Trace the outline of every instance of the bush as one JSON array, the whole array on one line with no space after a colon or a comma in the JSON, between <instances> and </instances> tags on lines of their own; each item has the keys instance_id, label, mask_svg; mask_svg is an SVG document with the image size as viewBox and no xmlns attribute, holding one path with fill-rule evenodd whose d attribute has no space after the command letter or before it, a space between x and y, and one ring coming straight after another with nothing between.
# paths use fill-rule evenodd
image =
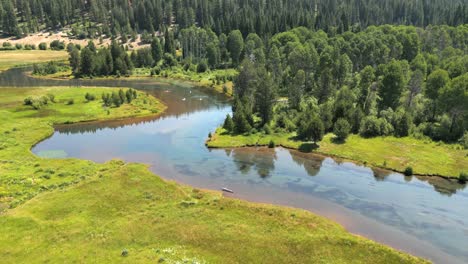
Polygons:
<instances>
[{"instance_id":1,"label":"bush","mask_svg":"<svg viewBox=\"0 0 468 264\"><path fill-rule=\"evenodd\" d=\"M273 132L272 131L269 125L267 124L265 124L263 128L263 130L265 134L269 135Z\"/></svg>"},{"instance_id":2,"label":"bush","mask_svg":"<svg viewBox=\"0 0 468 264\"><path fill-rule=\"evenodd\" d=\"M413 170L411 166L409 166L405 168L404 173L405 176L409 176L413 175Z\"/></svg>"},{"instance_id":3,"label":"bush","mask_svg":"<svg viewBox=\"0 0 468 264\"><path fill-rule=\"evenodd\" d=\"M274 141L272 140L271 139L268 145L269 148L275 148L275 146L276 146Z\"/></svg>"},{"instance_id":4,"label":"bush","mask_svg":"<svg viewBox=\"0 0 468 264\"><path fill-rule=\"evenodd\" d=\"M122 258L123 257L127 257L129 253L127 249L123 249L121 253Z\"/></svg>"},{"instance_id":5,"label":"bush","mask_svg":"<svg viewBox=\"0 0 468 264\"><path fill-rule=\"evenodd\" d=\"M88 102L90 101L94 101L95 99L95 95L88 93L85 94L85 98Z\"/></svg>"},{"instance_id":6,"label":"bush","mask_svg":"<svg viewBox=\"0 0 468 264\"><path fill-rule=\"evenodd\" d=\"M310 119L302 120L299 125L298 129L298 133L297 133L299 138L305 140L311 140L315 142L316 143L322 140L322 139L324 135L324 125L321 119L316 116L314 116Z\"/></svg>"},{"instance_id":7,"label":"bush","mask_svg":"<svg viewBox=\"0 0 468 264\"><path fill-rule=\"evenodd\" d=\"M234 128L234 123L230 115L228 114L225 119L223 126L223 128L229 132L233 132Z\"/></svg>"},{"instance_id":8,"label":"bush","mask_svg":"<svg viewBox=\"0 0 468 264\"><path fill-rule=\"evenodd\" d=\"M349 135L351 128L350 124L349 123L346 119L341 118L339 119L338 119L334 126L334 134L338 137L336 138L342 141L345 141L346 139Z\"/></svg>"},{"instance_id":9,"label":"bush","mask_svg":"<svg viewBox=\"0 0 468 264\"><path fill-rule=\"evenodd\" d=\"M67 101L67 105L73 105L74 103L74 99L70 99Z\"/></svg>"},{"instance_id":10,"label":"bush","mask_svg":"<svg viewBox=\"0 0 468 264\"><path fill-rule=\"evenodd\" d=\"M459 176L459 180L458 178L459 183L465 184L468 180L468 173L462 172L461 172Z\"/></svg>"},{"instance_id":11,"label":"bush","mask_svg":"<svg viewBox=\"0 0 468 264\"><path fill-rule=\"evenodd\" d=\"M222 90L224 94L225 92L225 95L228 91L228 87L225 85L223 85Z\"/></svg>"},{"instance_id":12,"label":"bush","mask_svg":"<svg viewBox=\"0 0 468 264\"><path fill-rule=\"evenodd\" d=\"M50 43L50 49L55 50L64 50L65 48L65 43L63 41L55 40Z\"/></svg>"},{"instance_id":13,"label":"bush","mask_svg":"<svg viewBox=\"0 0 468 264\"><path fill-rule=\"evenodd\" d=\"M161 73L161 68L158 66L157 66L151 69L151 76L158 75Z\"/></svg>"},{"instance_id":14,"label":"bush","mask_svg":"<svg viewBox=\"0 0 468 264\"><path fill-rule=\"evenodd\" d=\"M24 105L32 105L33 101L33 98L30 96L24 99Z\"/></svg>"},{"instance_id":15,"label":"bush","mask_svg":"<svg viewBox=\"0 0 468 264\"><path fill-rule=\"evenodd\" d=\"M383 118L378 118L375 116L367 116L362 120L361 125L359 130L359 134L364 137L370 137L383 136L392 134L394 130L392 125L385 119Z\"/></svg>"},{"instance_id":16,"label":"bush","mask_svg":"<svg viewBox=\"0 0 468 264\"><path fill-rule=\"evenodd\" d=\"M176 66L177 65L177 61L172 54L169 53L165 53L163 57L164 63L165 66L168 67Z\"/></svg>"},{"instance_id":17,"label":"bush","mask_svg":"<svg viewBox=\"0 0 468 264\"><path fill-rule=\"evenodd\" d=\"M206 61L204 60L203 60L198 64L197 69L197 73L203 73L207 71L208 70L208 66Z\"/></svg>"},{"instance_id":18,"label":"bush","mask_svg":"<svg viewBox=\"0 0 468 264\"><path fill-rule=\"evenodd\" d=\"M43 106L48 104L50 100L51 102L52 100L47 96L43 96L39 98L34 98L30 96L24 99L24 105L31 106L36 110L38 110L42 108Z\"/></svg>"},{"instance_id":19,"label":"bush","mask_svg":"<svg viewBox=\"0 0 468 264\"><path fill-rule=\"evenodd\" d=\"M21 50L23 47L23 45L19 43L17 43L16 45L15 43L15 47L17 50Z\"/></svg>"},{"instance_id":20,"label":"bush","mask_svg":"<svg viewBox=\"0 0 468 264\"><path fill-rule=\"evenodd\" d=\"M3 42L2 46L5 48L13 47L11 46L13 45L9 42Z\"/></svg>"},{"instance_id":21,"label":"bush","mask_svg":"<svg viewBox=\"0 0 468 264\"><path fill-rule=\"evenodd\" d=\"M468 149L468 131L465 131L464 135L459 139L459 143L465 148L463 149Z\"/></svg>"},{"instance_id":22,"label":"bush","mask_svg":"<svg viewBox=\"0 0 468 264\"><path fill-rule=\"evenodd\" d=\"M58 72L59 71L59 67L57 63L52 61L51 61L44 65L40 65L34 64L33 67L33 74L36 75L43 75L54 74Z\"/></svg>"},{"instance_id":23,"label":"bush","mask_svg":"<svg viewBox=\"0 0 468 264\"><path fill-rule=\"evenodd\" d=\"M48 95L47 93L47 96L51 102L55 103L55 95L49 93Z\"/></svg>"},{"instance_id":24,"label":"bush","mask_svg":"<svg viewBox=\"0 0 468 264\"><path fill-rule=\"evenodd\" d=\"M42 50L47 50L47 43L42 42L42 43L39 44L39 49Z\"/></svg>"}]
</instances>

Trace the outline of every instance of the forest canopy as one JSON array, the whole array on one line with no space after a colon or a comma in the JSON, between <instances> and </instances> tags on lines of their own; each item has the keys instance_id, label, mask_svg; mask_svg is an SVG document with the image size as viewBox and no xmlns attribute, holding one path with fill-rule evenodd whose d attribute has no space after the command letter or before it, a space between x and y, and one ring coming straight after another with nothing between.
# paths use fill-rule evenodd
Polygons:
<instances>
[{"instance_id":1,"label":"forest canopy","mask_svg":"<svg viewBox=\"0 0 468 264\"><path fill-rule=\"evenodd\" d=\"M217 34L227 33L237 29L241 31L244 37L251 33L256 33L261 36L269 36L301 26L317 30L321 29L329 33L341 33L349 30L357 32L371 25L393 24L410 25L421 27L432 25L448 25L455 26L468 23L468 10L466 1L458 0L389 0L385 1L367 0L352 0L346 1L330 0L326 1L312 0L270 0L266 1L252 0L239 1L229 0L200 0L196 1L182 0L119 0L97 1L67 0L0 0L0 27L4 34L20 36L44 29L56 30L66 26L73 26L75 36L88 37L92 38L101 35L114 36L146 31L152 33L156 31L163 32L166 27L175 26L181 29L196 25L202 28L210 29Z\"/></svg>"}]
</instances>

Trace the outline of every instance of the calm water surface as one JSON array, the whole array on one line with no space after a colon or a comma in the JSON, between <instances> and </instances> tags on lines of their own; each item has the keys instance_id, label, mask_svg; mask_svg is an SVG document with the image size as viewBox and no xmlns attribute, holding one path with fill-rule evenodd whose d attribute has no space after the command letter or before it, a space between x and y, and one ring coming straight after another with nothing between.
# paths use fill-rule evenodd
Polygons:
<instances>
[{"instance_id":1,"label":"calm water surface","mask_svg":"<svg viewBox=\"0 0 468 264\"><path fill-rule=\"evenodd\" d=\"M167 112L158 118L153 118L62 126L57 127L53 136L34 147L33 152L40 156L57 158L74 157L103 162L115 158L150 164L153 172L167 179L174 180L197 187L218 190L224 186L236 191L232 196L248 200L285 205L306 209L325 216L342 224L350 231L416 255L428 258L438 263L468 263L468 192L463 185L439 178L407 177L396 173L368 168L330 158L283 149L247 148L220 150L209 150L203 145L207 135L222 123L226 114L231 112L230 105L223 96L192 87L153 81L55 81L33 80L24 76L19 70L12 70L0 75L0 86L76 85L117 86L132 87L149 92L161 99L169 106Z\"/></svg>"}]
</instances>

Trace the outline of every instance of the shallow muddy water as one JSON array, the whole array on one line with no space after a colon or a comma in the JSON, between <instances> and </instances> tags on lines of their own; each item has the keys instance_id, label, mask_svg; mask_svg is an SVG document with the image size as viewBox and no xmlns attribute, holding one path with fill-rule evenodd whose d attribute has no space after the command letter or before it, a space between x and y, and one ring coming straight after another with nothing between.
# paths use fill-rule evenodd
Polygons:
<instances>
[{"instance_id":1,"label":"shallow muddy water","mask_svg":"<svg viewBox=\"0 0 468 264\"><path fill-rule=\"evenodd\" d=\"M57 158L74 157L101 162L114 158L150 164L152 171L164 178L201 188L219 190L224 187L234 190L234 194L225 195L252 201L279 204L305 209L329 218L340 223L350 231L439 263L468 263L468 191L465 186L442 178L406 177L400 174L366 167L321 156L284 149L249 148L209 150L203 145L207 135L223 122L224 118L231 110L229 103L222 95L186 85L147 80L63 81L33 80L23 75L20 70L11 70L0 75L0 86L68 86L73 85L131 87L146 91L163 100L169 107L161 117L59 126L53 136L34 147L32 151L40 156Z\"/></svg>"}]
</instances>

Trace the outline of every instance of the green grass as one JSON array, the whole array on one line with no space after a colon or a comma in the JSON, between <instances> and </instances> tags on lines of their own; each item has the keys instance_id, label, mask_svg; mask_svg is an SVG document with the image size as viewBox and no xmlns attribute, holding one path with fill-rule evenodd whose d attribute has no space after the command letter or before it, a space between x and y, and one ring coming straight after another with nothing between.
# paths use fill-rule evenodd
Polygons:
<instances>
[{"instance_id":1,"label":"green grass","mask_svg":"<svg viewBox=\"0 0 468 264\"><path fill-rule=\"evenodd\" d=\"M312 143L308 142L303 142L294 140L295 133L283 134L277 134L267 135L260 133L248 135L230 135L220 128L207 143L207 147L220 148L237 147L259 145L266 146L272 139L276 145L294 149L298 149L306 152L313 151L324 154L352 160L372 166L384 168L402 172L408 167L412 167L414 174L423 175L435 175L456 178L458 178L461 172L468 172L468 151L461 148L461 146L434 142L427 140L420 140L409 137L402 138L390 137L363 138L357 135L352 135L347 139L345 143L337 143L333 142L334 134L327 134L319 144L319 148L314 148Z\"/></svg>"},{"instance_id":2,"label":"green grass","mask_svg":"<svg viewBox=\"0 0 468 264\"><path fill-rule=\"evenodd\" d=\"M14 50L10 51L0 51L0 72L8 69L14 67L21 66L30 65L34 63L41 63L50 61L55 60L65 60L68 58L68 54L64 51L40 50Z\"/></svg>"},{"instance_id":3,"label":"green grass","mask_svg":"<svg viewBox=\"0 0 468 264\"><path fill-rule=\"evenodd\" d=\"M257 263L261 262L278 263L423 263L424 261L360 237L352 235L337 224L305 211L274 206L255 204L223 197L219 192L201 191L172 182L165 181L153 174L143 164L130 164L115 160L102 164L76 159L51 159L39 158L30 152L31 146L53 133L52 124L68 122L147 115L162 111L164 106L155 99L140 92L137 100L107 113L99 101L84 102L84 93L90 92L98 95L110 89L104 88L39 88L33 89L3 89L0 98L0 113L2 120L0 131L0 201L4 211L0 216L0 251L3 263L83 262L110 263L186 262L193 263ZM40 96L52 92L56 97L57 102L38 111L22 105L24 96ZM64 103L71 98L75 98L75 104L69 106ZM125 257L120 256L124 250L129 254Z\"/></svg>"},{"instance_id":4,"label":"green grass","mask_svg":"<svg viewBox=\"0 0 468 264\"><path fill-rule=\"evenodd\" d=\"M163 111L165 106L154 98L142 93L130 104L125 104L118 108L103 108L100 99L86 103L84 96L86 92L95 94L98 99L102 93L116 91L109 88L64 88L50 87L29 89L0 88L0 116L2 116L2 125L0 129L0 175L0 208L13 207L43 191L57 188L63 185L75 183L81 179L89 177L92 173L93 169L86 169L96 167L93 163L71 159L63 160L46 160L38 158L30 152L30 147L53 133L52 124L58 124L97 120L154 115ZM38 97L47 94L54 94L56 102L37 110L22 104L23 99L29 96ZM67 105L68 99L74 99L74 105Z\"/></svg>"}]
</instances>

